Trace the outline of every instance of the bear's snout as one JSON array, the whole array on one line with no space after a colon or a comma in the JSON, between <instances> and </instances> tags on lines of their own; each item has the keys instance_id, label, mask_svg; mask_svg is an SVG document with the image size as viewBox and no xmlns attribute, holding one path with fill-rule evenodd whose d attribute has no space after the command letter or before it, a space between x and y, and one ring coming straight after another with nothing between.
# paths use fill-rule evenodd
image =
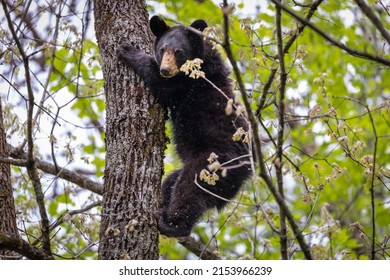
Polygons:
<instances>
[{"instance_id":1,"label":"bear's snout","mask_svg":"<svg viewBox=\"0 0 390 280\"><path fill-rule=\"evenodd\" d=\"M166 51L165 51L163 55L160 67L160 73L162 77L166 78L170 78L175 76L179 73L179 69L176 62L176 58L174 52L170 50Z\"/></svg>"},{"instance_id":2,"label":"bear's snout","mask_svg":"<svg viewBox=\"0 0 390 280\"><path fill-rule=\"evenodd\" d=\"M170 74L170 69L167 67L161 67L160 70L160 74L164 77L168 77L172 76Z\"/></svg>"}]
</instances>

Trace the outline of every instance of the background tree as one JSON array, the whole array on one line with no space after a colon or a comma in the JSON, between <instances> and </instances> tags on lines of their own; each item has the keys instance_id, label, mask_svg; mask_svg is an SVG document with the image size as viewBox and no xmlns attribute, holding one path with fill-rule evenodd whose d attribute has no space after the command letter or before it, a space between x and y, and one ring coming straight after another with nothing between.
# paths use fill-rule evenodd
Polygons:
<instances>
[{"instance_id":1,"label":"background tree","mask_svg":"<svg viewBox=\"0 0 390 280\"><path fill-rule=\"evenodd\" d=\"M11 182L11 175L10 166L8 163L0 162L0 229L0 233L4 235L17 236L18 234L18 230L16 224L16 216L13 197L13 192ZM3 160L8 159L8 149L5 132L3 124L3 114L1 100L0 98L0 156ZM0 250L0 259L7 259L15 257L15 252L11 251L4 250Z\"/></svg>"},{"instance_id":2,"label":"background tree","mask_svg":"<svg viewBox=\"0 0 390 280\"><path fill-rule=\"evenodd\" d=\"M390 7L388 1L238 1L227 1L221 10L218 1L170 0L146 1L149 13L163 15L170 24L189 24L195 19L204 18L212 28L206 32L230 63L237 94L246 110L252 131L240 132L251 136L257 156L256 171L241 193L222 212L210 211L193 231L192 238L178 240L162 237L159 241L160 257L170 259L197 258L304 259L389 259L390 191L389 133L390 123L389 49ZM107 7L105 1L97 1L94 13L98 47L92 28L94 7L92 1L21 1L14 3L2 0L0 40L1 75L0 82L4 119L10 157L1 156L1 162L10 166L19 237L10 240L0 233L0 250L9 249L19 252L17 257L51 258L50 250L58 258L98 258L99 226L102 221L100 258L157 258L157 233L151 215L158 189L146 187L142 174L149 175L154 186L159 179L161 150L151 150L149 146L161 147L163 140L161 130L151 141L151 130L140 126L144 123L162 124L162 113L128 68L116 61L114 48L122 42L133 42L149 53L151 40L147 27L147 14L140 2L118 3ZM117 236L147 240L154 249L152 255L145 254L145 244L129 242L121 248L109 245ZM180 165L170 143L166 150L164 170L167 174ZM104 209L102 214L103 173L105 188L110 191L104 199ZM107 153L103 143L107 129ZM43 222L45 209L50 224ZM145 220L139 220L139 213L145 213ZM169 123L165 133L171 134ZM127 199L131 193L138 195ZM111 195L119 191L117 198Z\"/></svg>"},{"instance_id":3,"label":"background tree","mask_svg":"<svg viewBox=\"0 0 390 280\"><path fill-rule=\"evenodd\" d=\"M91 12L91 1L87 1L76 8L77 2L65 1L46 3L33 1L13 3L2 1L2 19L1 56L4 67L1 76L2 88L8 88L2 94L2 100L6 102L4 110L4 125L7 129L8 140L12 145L9 150L13 166L12 182L14 186L15 205L18 212L18 227L20 235L24 239L2 237L2 247L14 250L22 256L41 259L52 258L51 253L53 247L55 252L61 251L64 258L76 258L81 254L85 257L96 254L97 229L96 214L84 214L100 205L99 197L91 195L85 196L75 185L98 194L102 194L102 185L86 177L92 172L84 168L69 167L69 163L75 161L74 152L78 150L86 150L96 155L93 174L99 177L104 159L96 160L104 148L102 142L97 140L103 139L100 113L104 108L104 101L102 97L102 80L95 76L100 70L96 45L86 38ZM80 136L92 141L84 145L74 145L74 141ZM88 157L77 156L78 165L88 163ZM79 121L75 121L68 112L71 107ZM38 149L41 144L47 152L40 154ZM75 208L75 199L84 196ZM18 111L16 104L28 109ZM56 129L70 125L57 133ZM78 31L75 24L80 27ZM8 158L5 163L10 163Z\"/></svg>"}]
</instances>

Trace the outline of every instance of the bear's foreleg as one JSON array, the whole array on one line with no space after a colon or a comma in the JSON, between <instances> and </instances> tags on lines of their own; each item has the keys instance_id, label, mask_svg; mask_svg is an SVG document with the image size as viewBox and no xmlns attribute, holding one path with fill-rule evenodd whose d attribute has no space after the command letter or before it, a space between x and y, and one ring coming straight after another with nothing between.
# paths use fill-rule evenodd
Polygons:
<instances>
[{"instance_id":1,"label":"bear's foreleg","mask_svg":"<svg viewBox=\"0 0 390 280\"><path fill-rule=\"evenodd\" d=\"M118 59L122 61L127 65L145 82L148 87L152 87L161 79L159 73L159 68L155 59L151 56L133 46L129 44L122 44L117 50L117 55Z\"/></svg>"}]
</instances>

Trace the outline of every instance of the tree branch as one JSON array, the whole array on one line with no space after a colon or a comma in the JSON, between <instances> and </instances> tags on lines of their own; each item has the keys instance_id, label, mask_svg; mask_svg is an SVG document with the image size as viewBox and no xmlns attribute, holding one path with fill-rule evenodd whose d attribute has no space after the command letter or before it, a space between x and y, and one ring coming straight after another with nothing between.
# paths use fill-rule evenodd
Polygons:
<instances>
[{"instance_id":1,"label":"tree branch","mask_svg":"<svg viewBox=\"0 0 390 280\"><path fill-rule=\"evenodd\" d=\"M383 64L390 67L390 60L385 58L374 55L351 48L330 36L324 31L315 26L313 23L297 14L293 11L285 6L281 4L276 0L271 0L275 5L279 7L287 13L302 23L308 26L317 33L329 42L334 45L350 54L350 55L369 60Z\"/></svg>"},{"instance_id":2,"label":"tree branch","mask_svg":"<svg viewBox=\"0 0 390 280\"><path fill-rule=\"evenodd\" d=\"M65 217L81 214L90 210L96 207L101 206L102 202L103 201L99 200L83 208L75 210L65 211L55 222L50 225L50 232L51 232L56 228L62 224L67 218ZM32 245L35 245L41 240L42 236L37 237L33 243L32 241Z\"/></svg>"},{"instance_id":3,"label":"tree branch","mask_svg":"<svg viewBox=\"0 0 390 280\"><path fill-rule=\"evenodd\" d=\"M376 162L378 141L378 137L374 121L369 107L367 104L366 109L367 109L375 139L374 140L374 151L373 155L372 172L370 186L371 211L372 234L371 255L371 259L375 261L375 256L376 250L375 252L376 234L376 218L375 197L375 192Z\"/></svg>"},{"instance_id":4,"label":"tree branch","mask_svg":"<svg viewBox=\"0 0 390 280\"><path fill-rule=\"evenodd\" d=\"M16 252L30 259L35 260L48 260L53 259L53 257L45 251L34 246L28 243L22 239L17 236L0 233L0 249L3 250L8 250Z\"/></svg>"},{"instance_id":5,"label":"tree branch","mask_svg":"<svg viewBox=\"0 0 390 280\"><path fill-rule=\"evenodd\" d=\"M278 110L279 108L278 117L278 127L277 146L276 157L274 162L276 173L277 180L278 190L282 198L284 199L283 178L283 153L284 133L285 119L284 121L285 109L285 90L287 75L285 68L284 58L283 41L282 36L281 13L281 9L278 7L276 7L276 30L277 40L278 54L280 70L280 80ZM282 259L288 260L287 237L287 229L285 212L280 208L280 235L281 253Z\"/></svg>"},{"instance_id":6,"label":"tree branch","mask_svg":"<svg viewBox=\"0 0 390 280\"><path fill-rule=\"evenodd\" d=\"M275 77L278 69L276 66L275 68L273 68L269 77L263 89L263 92L260 98L260 101L256 112L256 116L260 116L261 111L264 107L266 99L266 97L268 94L270 88ZM288 53L290 48L306 27L306 24L305 24L301 22L300 23L296 31L283 47L284 54ZM306 20L310 20L319 6L324 0L317 0L311 4L306 16Z\"/></svg>"},{"instance_id":7,"label":"tree branch","mask_svg":"<svg viewBox=\"0 0 390 280\"><path fill-rule=\"evenodd\" d=\"M77 185L82 188L86 189L97 194L102 195L103 193L103 185L90 179L87 177L63 167L58 167L59 172L56 172L56 166L48 162L40 160L35 157L36 167L44 172L65 180ZM10 156L17 160L7 159L0 159L0 160L13 165L26 167L27 154L20 151L14 147L10 146Z\"/></svg>"},{"instance_id":8,"label":"tree branch","mask_svg":"<svg viewBox=\"0 0 390 280\"><path fill-rule=\"evenodd\" d=\"M10 158L0 157L0 162L3 163L16 166L21 166L25 167L27 164L27 160L25 159L14 159Z\"/></svg>"},{"instance_id":9,"label":"tree branch","mask_svg":"<svg viewBox=\"0 0 390 280\"><path fill-rule=\"evenodd\" d=\"M390 44L390 35L384 27L381 21L374 13L368 5L362 0L355 0L355 1L364 14L366 15L379 31L389 44Z\"/></svg>"},{"instance_id":10,"label":"tree branch","mask_svg":"<svg viewBox=\"0 0 390 280\"><path fill-rule=\"evenodd\" d=\"M201 259L206 260L220 260L220 257L215 253L207 250L205 245L199 241L195 240L192 236L188 236L186 237L177 238L178 242Z\"/></svg>"}]
</instances>

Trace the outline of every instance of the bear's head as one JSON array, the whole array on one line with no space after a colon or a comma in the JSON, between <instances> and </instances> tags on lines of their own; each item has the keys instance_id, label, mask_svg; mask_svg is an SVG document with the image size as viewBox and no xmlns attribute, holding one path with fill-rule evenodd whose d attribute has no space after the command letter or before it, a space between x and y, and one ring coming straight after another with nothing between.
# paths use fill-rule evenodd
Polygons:
<instances>
[{"instance_id":1,"label":"bear's head","mask_svg":"<svg viewBox=\"0 0 390 280\"><path fill-rule=\"evenodd\" d=\"M150 26L152 33L156 36L155 45L155 56L160 69L161 76L165 78L172 78L180 73L180 67L188 60L192 60L201 56L203 49L203 37L190 30L190 29L180 25L172 27L168 26L162 18L158 16L153 16L150 20ZM203 20L196 20L190 26L201 32L207 27L207 23Z\"/></svg>"}]
</instances>

